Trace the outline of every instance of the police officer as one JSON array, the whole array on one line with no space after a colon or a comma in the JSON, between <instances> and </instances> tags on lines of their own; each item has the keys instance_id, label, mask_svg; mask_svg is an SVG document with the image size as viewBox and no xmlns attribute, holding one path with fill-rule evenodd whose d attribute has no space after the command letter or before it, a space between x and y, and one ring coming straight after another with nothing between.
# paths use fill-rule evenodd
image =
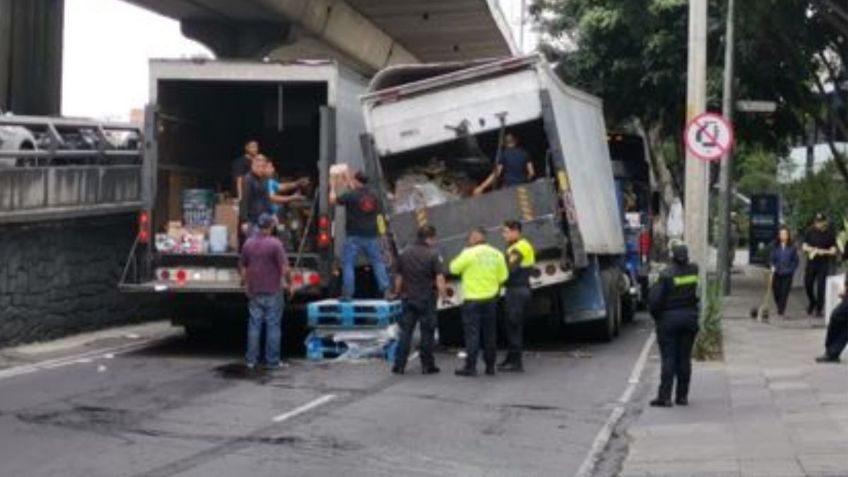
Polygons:
<instances>
[{"instance_id":1,"label":"police officer","mask_svg":"<svg viewBox=\"0 0 848 477\"><path fill-rule=\"evenodd\" d=\"M649 404L656 407L672 407L671 395L673 385L676 379L675 400L676 405L687 405L691 370L691 352L698 329L698 266L689 262L688 250L685 245L679 244L672 247L672 265L662 273L658 281L651 289L649 305L650 311L656 322L656 332L662 360L660 384L657 397Z\"/></svg>"},{"instance_id":2,"label":"police officer","mask_svg":"<svg viewBox=\"0 0 848 477\"><path fill-rule=\"evenodd\" d=\"M508 350L505 359L498 367L500 371L523 372L522 352L523 344L523 324L525 311L531 297L530 280L530 275L535 263L535 251L531 243L522 236L522 225L519 221L511 220L504 223L502 234L508 246L506 254L506 258L509 271L509 277L506 283L505 303L506 315L505 325Z\"/></svg>"},{"instance_id":3,"label":"police officer","mask_svg":"<svg viewBox=\"0 0 848 477\"><path fill-rule=\"evenodd\" d=\"M460 276L464 301L462 313L466 355L466 362L464 367L455 371L455 375L468 377L477 375L476 366L479 352L481 330L483 337L484 358L487 375L495 375L496 347L496 304L501 285L508 279L508 270L504 256L500 251L486 243L485 230L476 227L469 234L468 245L450 264L450 273Z\"/></svg>"},{"instance_id":4,"label":"police officer","mask_svg":"<svg viewBox=\"0 0 848 477\"><path fill-rule=\"evenodd\" d=\"M446 299L446 286L442 259L435 247L436 239L436 229L429 225L424 225L417 231L417 241L402 252L397 261L395 279L395 292L402 297L404 310L401 322L401 334L392 373L404 374L413 334L416 324L420 323L421 338L420 347L420 357L423 374L437 374L439 370L435 363L433 352L436 326L436 290L442 299Z\"/></svg>"}]
</instances>

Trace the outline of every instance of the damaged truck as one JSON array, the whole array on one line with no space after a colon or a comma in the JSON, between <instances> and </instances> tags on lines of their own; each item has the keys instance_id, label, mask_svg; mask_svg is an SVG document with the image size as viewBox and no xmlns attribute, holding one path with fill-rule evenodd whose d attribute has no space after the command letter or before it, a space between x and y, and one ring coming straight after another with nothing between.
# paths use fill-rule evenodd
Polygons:
<instances>
[{"instance_id":1,"label":"damaged truck","mask_svg":"<svg viewBox=\"0 0 848 477\"><path fill-rule=\"evenodd\" d=\"M535 245L538 260L532 273L533 298L529 317L548 321L553 326L580 324L592 327L600 339L612 340L618 333L636 289L624 271L623 213L617 196L600 99L565 85L540 56L525 56L492 61L388 67L376 75L362 99L367 133L362 137L364 167L378 185L386 205L389 240L397 252L414 240L416 228L428 223L438 230L438 247L446 262L457 256L465 245L467 232L476 225L487 230L492 244L504 250L500 232L504 220L521 220L525 236ZM474 188L494 170L506 131L517 137L533 162L537 178L526 183L475 195ZM456 279L449 282L450 303L440 304L439 328L442 342L458 341L460 328L456 313L462 302L462 291Z\"/></svg>"}]
</instances>

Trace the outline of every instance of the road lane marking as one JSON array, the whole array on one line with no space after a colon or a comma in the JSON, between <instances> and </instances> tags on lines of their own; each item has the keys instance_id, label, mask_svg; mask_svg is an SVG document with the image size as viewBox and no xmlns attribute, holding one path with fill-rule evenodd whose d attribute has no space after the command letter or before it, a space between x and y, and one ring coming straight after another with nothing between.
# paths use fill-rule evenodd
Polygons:
<instances>
[{"instance_id":1,"label":"road lane marking","mask_svg":"<svg viewBox=\"0 0 848 477\"><path fill-rule=\"evenodd\" d=\"M279 415L272 418L273 423L280 423L328 403L336 398L337 396L332 394L328 394L320 397L291 411Z\"/></svg>"},{"instance_id":2,"label":"road lane marking","mask_svg":"<svg viewBox=\"0 0 848 477\"><path fill-rule=\"evenodd\" d=\"M129 343L124 345L96 350L65 357L11 367L6 369L0 370L0 380L7 379L12 377L30 374L40 371L60 368L72 365L89 363L96 359L106 359L108 354L114 356L119 354L123 354L147 348L174 338L172 336L154 338L147 341Z\"/></svg>"},{"instance_id":3,"label":"road lane marking","mask_svg":"<svg viewBox=\"0 0 848 477\"><path fill-rule=\"evenodd\" d=\"M644 344L628 380L628 384L603 426L598 433L595 438L589 452L574 477L591 477L593 474L602 454L606 448L612 436L615 427L625 415L626 406L630 401L641 379L650 351L655 343L656 335L652 331Z\"/></svg>"}]
</instances>

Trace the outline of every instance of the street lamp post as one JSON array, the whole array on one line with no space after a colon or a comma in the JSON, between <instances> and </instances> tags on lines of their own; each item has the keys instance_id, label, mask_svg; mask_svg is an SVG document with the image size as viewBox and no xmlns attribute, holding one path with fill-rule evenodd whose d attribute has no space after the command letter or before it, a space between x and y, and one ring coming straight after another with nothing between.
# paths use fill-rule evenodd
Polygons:
<instances>
[{"instance_id":1,"label":"street lamp post","mask_svg":"<svg viewBox=\"0 0 848 477\"><path fill-rule=\"evenodd\" d=\"M719 207L719 222L717 238L718 243L717 268L722 293L726 295L730 294L730 278L732 265L730 261L731 253L730 247L736 245L730 243L731 235L730 231L732 175L732 166L733 154L729 149L720 164L720 173L719 182L720 186ZM723 85L723 116L732 122L734 113L733 90L735 54L734 42L735 26L735 0L728 0L728 9L726 23L724 70Z\"/></svg>"}]
</instances>

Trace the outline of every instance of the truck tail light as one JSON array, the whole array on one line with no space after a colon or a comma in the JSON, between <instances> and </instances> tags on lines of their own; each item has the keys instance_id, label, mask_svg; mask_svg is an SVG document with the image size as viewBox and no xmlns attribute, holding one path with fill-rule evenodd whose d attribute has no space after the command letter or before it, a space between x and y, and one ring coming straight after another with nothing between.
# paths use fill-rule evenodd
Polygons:
<instances>
[{"instance_id":1,"label":"truck tail light","mask_svg":"<svg viewBox=\"0 0 848 477\"><path fill-rule=\"evenodd\" d=\"M330 236L328 232L324 231L323 231L319 233L318 238L318 243L319 247L326 248L330 246L331 242Z\"/></svg>"},{"instance_id":2,"label":"truck tail light","mask_svg":"<svg viewBox=\"0 0 848 477\"><path fill-rule=\"evenodd\" d=\"M186 271L184 270L177 270L175 279L176 277L177 282L183 283L187 281L188 276Z\"/></svg>"},{"instance_id":3,"label":"truck tail light","mask_svg":"<svg viewBox=\"0 0 848 477\"><path fill-rule=\"evenodd\" d=\"M139 213L138 218L138 241L143 244L147 244L150 240L151 228L150 219L150 215L149 211L144 210Z\"/></svg>"},{"instance_id":4,"label":"truck tail light","mask_svg":"<svg viewBox=\"0 0 848 477\"><path fill-rule=\"evenodd\" d=\"M170 280L170 272L167 270L162 270L160 273L160 278L162 281L166 281Z\"/></svg>"},{"instance_id":5,"label":"truck tail light","mask_svg":"<svg viewBox=\"0 0 848 477\"><path fill-rule=\"evenodd\" d=\"M309 275L309 284L312 286L316 286L320 285L320 278L319 274L315 273L313 273Z\"/></svg>"},{"instance_id":6,"label":"truck tail light","mask_svg":"<svg viewBox=\"0 0 848 477\"><path fill-rule=\"evenodd\" d=\"M322 215L318 220L318 225L320 230L325 231L329 229L330 223L328 216Z\"/></svg>"},{"instance_id":7,"label":"truck tail light","mask_svg":"<svg viewBox=\"0 0 848 477\"><path fill-rule=\"evenodd\" d=\"M303 285L303 275L300 273L293 273L291 279L293 284L298 287Z\"/></svg>"}]
</instances>

